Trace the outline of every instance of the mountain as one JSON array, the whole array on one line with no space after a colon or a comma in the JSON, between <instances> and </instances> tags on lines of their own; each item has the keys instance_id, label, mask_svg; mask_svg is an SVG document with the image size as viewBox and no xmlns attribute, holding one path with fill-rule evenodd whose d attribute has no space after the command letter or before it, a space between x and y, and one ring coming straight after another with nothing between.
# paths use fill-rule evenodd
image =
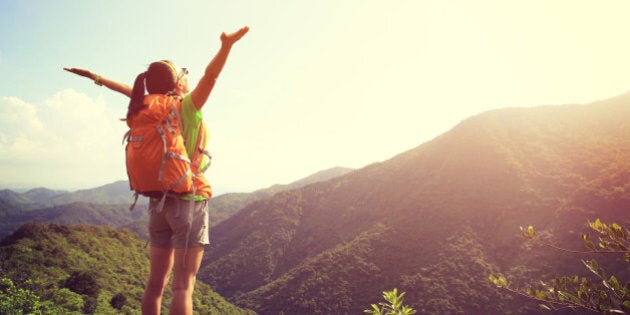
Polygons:
<instances>
[{"instance_id":1,"label":"mountain","mask_svg":"<svg viewBox=\"0 0 630 315\"><path fill-rule=\"evenodd\" d=\"M0 281L2 285L0 297L6 292L8 280L17 287L15 298L2 300L17 304L22 303L16 295L27 296L38 304L42 314L138 314L146 280L149 270L149 255L146 242L130 232L109 227L99 227L83 225L63 226L55 224L28 223L22 226L14 233L0 242ZM197 282L193 297L195 310L201 314L255 314L251 311L236 307L226 301L205 284ZM167 312L172 294L167 290L164 297L163 312ZM112 307L112 301L117 296L119 311ZM22 314L21 310L10 309L10 314ZM1 305L5 310L8 305Z\"/></svg>"},{"instance_id":2,"label":"mountain","mask_svg":"<svg viewBox=\"0 0 630 315\"><path fill-rule=\"evenodd\" d=\"M210 200L211 225L216 225L230 217L248 204L252 202L270 197L279 192L300 188L316 182L324 182L336 177L346 174L354 169L341 167L335 167L321 171L286 185L277 184L267 188L257 190L250 193L230 193L218 196Z\"/></svg>"},{"instance_id":3,"label":"mountain","mask_svg":"<svg viewBox=\"0 0 630 315\"><path fill-rule=\"evenodd\" d=\"M98 187L71 192L50 190L45 188L36 188L23 193L19 193L9 190L0 190L0 239L10 234L21 225L29 221L40 222L51 222L61 224L79 224L106 225L114 227L124 227L140 235L144 238L148 238L147 232L148 218L146 207L146 198L141 196L133 212L129 212L129 206L133 201L133 194L129 189L128 181L119 181ZM352 170L348 168L336 167L316 173L287 185L278 185L248 193L229 193L212 198L210 202L210 214L211 224L215 225L232 215L249 203L267 197L284 190L299 188L314 182L323 181L342 175Z\"/></svg>"},{"instance_id":4,"label":"mountain","mask_svg":"<svg viewBox=\"0 0 630 315\"><path fill-rule=\"evenodd\" d=\"M267 188L261 189L248 193L230 193L224 194L211 198L209 202L210 220L211 228L230 217L249 204L255 201L267 198L279 192L292 189L296 189L317 182L323 182L350 172L353 169L340 167L336 167L321 171L286 185L277 184ZM138 219L124 226L130 230L135 232L144 238L148 239L148 232L146 227L148 226L148 215L143 215Z\"/></svg>"},{"instance_id":5,"label":"mountain","mask_svg":"<svg viewBox=\"0 0 630 315\"><path fill-rule=\"evenodd\" d=\"M45 202L49 198L65 193L61 191L56 191L43 188L36 188L23 193L18 193L8 189L0 190L0 216L17 213L30 207L28 205Z\"/></svg>"},{"instance_id":6,"label":"mountain","mask_svg":"<svg viewBox=\"0 0 630 315\"><path fill-rule=\"evenodd\" d=\"M96 204L131 204L133 201L133 193L130 191L128 181L118 181L113 183L94 188L79 190L71 192L44 188L37 188L21 193L6 189L0 191L0 215L3 214L4 205L10 205L14 208L18 208L22 210L42 209L41 208L80 202Z\"/></svg>"},{"instance_id":7,"label":"mountain","mask_svg":"<svg viewBox=\"0 0 630 315\"><path fill-rule=\"evenodd\" d=\"M145 213L146 206L138 206L135 212L129 212L129 206L133 200L133 195L129 188L127 181L120 181L94 188L71 192L37 188L22 193L18 193L10 190L0 190L0 239L10 234L23 224L29 221L40 222L52 222L60 224L83 224L104 225L119 227L129 224Z\"/></svg>"},{"instance_id":8,"label":"mountain","mask_svg":"<svg viewBox=\"0 0 630 315\"><path fill-rule=\"evenodd\" d=\"M0 191L0 217L3 216L18 213L21 208L14 200L19 197L17 194L9 190Z\"/></svg>"},{"instance_id":9,"label":"mountain","mask_svg":"<svg viewBox=\"0 0 630 315\"><path fill-rule=\"evenodd\" d=\"M103 225L113 227L122 227L128 225L146 213L146 206L139 206L132 212L129 211L129 205L91 204L93 203L73 202L73 203L26 211L22 210L11 214L3 215L0 224L0 239L12 233L16 230L23 224L27 222L39 222L44 223L48 222L66 225L75 224Z\"/></svg>"},{"instance_id":10,"label":"mountain","mask_svg":"<svg viewBox=\"0 0 630 315\"><path fill-rule=\"evenodd\" d=\"M540 312L536 304L497 290L487 279L488 274L510 274L516 282L550 278L558 274L586 274L580 258L526 243L519 235L519 226L533 225L541 235L568 247L582 248L580 235L587 221L599 218L623 224L630 224L630 93L615 98L585 105L570 105L494 110L471 117L441 136L390 159L330 180L279 193L252 203L211 230L211 242L198 277L232 302L264 314L357 314L380 298L381 292L395 287L406 293L405 301L422 314L535 314ZM598 262L628 276L627 268L615 269L615 259L598 257Z\"/></svg>"},{"instance_id":11,"label":"mountain","mask_svg":"<svg viewBox=\"0 0 630 315\"><path fill-rule=\"evenodd\" d=\"M45 188L39 187L41 188L36 188L29 190L24 193L20 194L23 199L30 203L43 203L47 202L51 199L63 195L68 194L68 191L58 190L53 190Z\"/></svg>"},{"instance_id":12,"label":"mountain","mask_svg":"<svg viewBox=\"0 0 630 315\"><path fill-rule=\"evenodd\" d=\"M118 181L113 183L94 188L81 190L55 196L46 200L45 201L47 205L61 205L76 202L84 202L96 204L131 204L133 201L134 195L130 188L128 181Z\"/></svg>"},{"instance_id":13,"label":"mountain","mask_svg":"<svg viewBox=\"0 0 630 315\"><path fill-rule=\"evenodd\" d=\"M129 189L128 181L120 181L94 188L71 192L41 188L37 188L21 193L6 189L0 191L0 239L10 234L27 221L44 222L53 222L63 224L75 224L82 223L87 224L106 225L117 227L128 224L147 211L142 211L143 206L139 206L137 210L132 213L129 212L129 205L133 200L133 194Z\"/></svg>"}]
</instances>

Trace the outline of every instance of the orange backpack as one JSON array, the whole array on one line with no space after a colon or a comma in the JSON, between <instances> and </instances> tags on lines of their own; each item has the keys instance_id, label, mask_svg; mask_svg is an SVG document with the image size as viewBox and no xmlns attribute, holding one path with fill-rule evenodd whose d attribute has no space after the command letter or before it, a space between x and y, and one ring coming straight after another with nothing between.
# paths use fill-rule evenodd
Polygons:
<instances>
[{"instance_id":1,"label":"orange backpack","mask_svg":"<svg viewBox=\"0 0 630 315\"><path fill-rule=\"evenodd\" d=\"M138 194L150 197L164 197L167 193L184 194L194 192L193 178L191 168L191 162L186 151L183 138L180 114L180 101L170 96L158 95L147 95L144 101L146 107L126 122L130 128L125 137L127 141L126 150L126 165L131 188Z\"/></svg>"}]
</instances>

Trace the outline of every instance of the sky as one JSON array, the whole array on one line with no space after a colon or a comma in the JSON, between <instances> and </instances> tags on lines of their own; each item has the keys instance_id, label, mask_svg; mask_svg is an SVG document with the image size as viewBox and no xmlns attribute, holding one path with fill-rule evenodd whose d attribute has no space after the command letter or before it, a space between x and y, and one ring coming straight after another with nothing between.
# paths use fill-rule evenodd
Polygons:
<instances>
[{"instance_id":1,"label":"sky","mask_svg":"<svg viewBox=\"0 0 630 315\"><path fill-rule=\"evenodd\" d=\"M70 191L96 187L126 179L122 138L127 126L118 119L125 116L128 98L65 71L62 67L79 67L132 85L134 78L154 60L168 59L190 70L189 79L193 86L220 46L220 32L232 32L247 24L251 31L236 44L202 113L209 129L213 166L206 172L217 195L229 192L247 192L277 184L285 184L335 166L358 168L385 160L432 140L471 116L497 108L588 103L626 93L630 84L630 46L627 36L630 1L602 1L408 0L386 1L367 0L169 1L67 1L4 0L0 2L0 188L21 189L40 187Z\"/></svg>"}]
</instances>

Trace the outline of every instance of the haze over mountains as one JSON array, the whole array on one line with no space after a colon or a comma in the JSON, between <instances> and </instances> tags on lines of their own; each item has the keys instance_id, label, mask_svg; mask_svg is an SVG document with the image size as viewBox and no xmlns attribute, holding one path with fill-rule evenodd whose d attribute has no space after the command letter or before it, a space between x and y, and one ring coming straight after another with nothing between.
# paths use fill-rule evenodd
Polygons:
<instances>
[{"instance_id":1,"label":"haze over mountains","mask_svg":"<svg viewBox=\"0 0 630 315\"><path fill-rule=\"evenodd\" d=\"M246 194L226 194L213 199L211 241L198 278L235 305L265 314L358 314L380 299L381 292L395 287L406 293L405 302L417 309L419 314L539 314L536 303L514 297L498 290L486 279L489 274L504 273L517 282L550 278L558 274L584 274L581 258L532 246L519 237L519 226L532 225L550 240L581 248L580 235L587 220L599 219L630 225L630 93L613 98L585 105L570 105L494 110L470 117L443 135L390 159L358 170L334 169L320 177ZM72 223L61 218L93 218L96 224L106 224L108 214L115 226L124 226L141 233L143 218L126 215L130 197L117 198L124 181L97 192L84 191L82 198L101 201L89 204L60 192L41 191L19 194L8 191L0 191L0 216L13 227L0 226L4 236L27 220ZM610 259L600 262L628 279L630 272ZM99 196L107 196L113 203L103 202ZM48 201L62 203L41 208ZM124 195L130 196L128 187L124 187Z\"/></svg>"}]
</instances>

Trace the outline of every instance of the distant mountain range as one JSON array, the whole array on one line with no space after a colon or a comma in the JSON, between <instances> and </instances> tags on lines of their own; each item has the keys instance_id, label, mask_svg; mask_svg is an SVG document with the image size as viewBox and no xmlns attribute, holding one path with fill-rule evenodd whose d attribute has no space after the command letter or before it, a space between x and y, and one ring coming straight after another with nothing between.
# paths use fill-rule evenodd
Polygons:
<instances>
[{"instance_id":1,"label":"distant mountain range","mask_svg":"<svg viewBox=\"0 0 630 315\"><path fill-rule=\"evenodd\" d=\"M81 202L97 204L130 204L133 200L133 195L129 189L129 185L127 181L118 181L113 183L99 187L75 191L71 192L59 190L53 190L45 188L35 188L22 193L19 193L8 189L0 190L0 214L11 212L10 207L14 210L29 210Z\"/></svg>"},{"instance_id":2,"label":"distant mountain range","mask_svg":"<svg viewBox=\"0 0 630 315\"><path fill-rule=\"evenodd\" d=\"M146 198L142 197L134 211L130 212L129 207L133 200L133 193L129 188L128 181L119 181L99 187L71 192L37 188L21 193L6 189L0 191L0 238L8 235L22 224L29 221L42 222L52 222L62 224L82 224L105 225L116 227L124 227L139 234L144 238L148 238L146 229L148 222L148 217L146 213ZM232 215L249 203L261 199L271 196L280 191L298 188L314 182L323 181L342 175L352 170L348 168L337 167L320 172L286 185L278 185L248 193L231 193L218 196L211 199L210 204L211 221L213 226Z\"/></svg>"},{"instance_id":3,"label":"distant mountain range","mask_svg":"<svg viewBox=\"0 0 630 315\"><path fill-rule=\"evenodd\" d=\"M549 239L570 247L582 248L580 235L587 221L599 218L623 224L630 222L630 94L591 104L493 110L467 119L448 132L420 146L390 159L330 180L283 192L249 204L211 230L212 243L205 257L199 277L232 302L263 314L359 314L386 290L395 288L406 293L405 300L422 314L532 314L540 312L536 303L499 292L487 279L488 274L504 273L523 283L532 279L548 279L558 274L585 274L579 257L538 247L532 247L519 237L519 226L533 225ZM628 275L625 264L615 269L614 259L599 258L620 273Z\"/></svg>"}]
</instances>

